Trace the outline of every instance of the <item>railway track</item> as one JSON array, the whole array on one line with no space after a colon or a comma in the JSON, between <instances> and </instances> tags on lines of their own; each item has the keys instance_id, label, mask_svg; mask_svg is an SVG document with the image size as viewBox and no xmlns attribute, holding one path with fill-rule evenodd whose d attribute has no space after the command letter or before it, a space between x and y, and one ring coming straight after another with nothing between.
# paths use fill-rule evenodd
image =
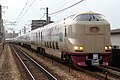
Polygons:
<instances>
[{"instance_id":1,"label":"railway track","mask_svg":"<svg viewBox=\"0 0 120 80\"><path fill-rule=\"evenodd\" d=\"M73 66L77 68L76 69L84 72L99 79L100 80L120 80L120 73L119 69L116 70L115 68L107 67L96 66L94 67L85 67L81 68L83 67Z\"/></svg>"},{"instance_id":2,"label":"railway track","mask_svg":"<svg viewBox=\"0 0 120 80\"><path fill-rule=\"evenodd\" d=\"M100 66L98 67L101 71L106 73L106 75L113 77L119 80L120 80L120 69L119 69L109 66L106 67Z\"/></svg>"},{"instance_id":3,"label":"railway track","mask_svg":"<svg viewBox=\"0 0 120 80\"><path fill-rule=\"evenodd\" d=\"M82 67L76 66L74 65L73 67L80 71L85 72L85 73L98 79L99 80L107 80L107 77L106 79L105 74L101 75L102 74L96 74L96 70L93 70L93 67L86 67ZM92 72L91 69L91 68L92 68Z\"/></svg>"},{"instance_id":4,"label":"railway track","mask_svg":"<svg viewBox=\"0 0 120 80\"><path fill-rule=\"evenodd\" d=\"M43 67L39 64L26 54L24 52L12 45L11 44L11 48L12 48L14 52L17 56L24 67L25 70L30 80L57 80L57 78L55 77L50 73Z\"/></svg>"},{"instance_id":5,"label":"railway track","mask_svg":"<svg viewBox=\"0 0 120 80\"><path fill-rule=\"evenodd\" d=\"M120 69L110 66L106 66L105 68L114 70L120 72Z\"/></svg>"},{"instance_id":6,"label":"railway track","mask_svg":"<svg viewBox=\"0 0 120 80\"><path fill-rule=\"evenodd\" d=\"M69 63L70 64L66 63L65 63L61 61L56 58L53 58L53 57L49 55L48 57L45 55L43 56L51 59L60 63L61 64L62 64L70 68L71 69L76 70L81 72L85 72L84 73L96 78L99 80L119 80L120 79L118 76L117 78L113 75L115 74L108 75L107 69L99 68L101 67L97 68L99 67L95 68L89 67L93 69L91 70L90 70L87 68L80 67L73 65L72 65ZM36 54L37 54L37 53L36 52ZM39 56L38 55L38 57L39 57Z\"/></svg>"}]
</instances>

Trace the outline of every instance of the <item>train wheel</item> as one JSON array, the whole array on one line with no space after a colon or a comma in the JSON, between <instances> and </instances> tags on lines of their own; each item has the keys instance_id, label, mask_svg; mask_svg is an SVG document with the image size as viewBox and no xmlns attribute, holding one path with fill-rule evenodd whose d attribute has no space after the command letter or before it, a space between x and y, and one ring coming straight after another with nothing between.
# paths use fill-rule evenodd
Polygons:
<instances>
[{"instance_id":1,"label":"train wheel","mask_svg":"<svg viewBox=\"0 0 120 80\"><path fill-rule=\"evenodd\" d=\"M42 49L42 54L45 54L45 49Z\"/></svg>"},{"instance_id":2,"label":"train wheel","mask_svg":"<svg viewBox=\"0 0 120 80\"><path fill-rule=\"evenodd\" d=\"M40 53L42 53L42 48L40 48Z\"/></svg>"},{"instance_id":3,"label":"train wheel","mask_svg":"<svg viewBox=\"0 0 120 80\"><path fill-rule=\"evenodd\" d=\"M71 56L70 57L70 64L74 64L73 63Z\"/></svg>"},{"instance_id":4,"label":"train wheel","mask_svg":"<svg viewBox=\"0 0 120 80\"><path fill-rule=\"evenodd\" d=\"M40 48L38 46L37 49L38 53L40 53Z\"/></svg>"},{"instance_id":5,"label":"train wheel","mask_svg":"<svg viewBox=\"0 0 120 80\"><path fill-rule=\"evenodd\" d=\"M65 55L62 51L61 58L64 62L65 60Z\"/></svg>"},{"instance_id":6,"label":"train wheel","mask_svg":"<svg viewBox=\"0 0 120 80\"><path fill-rule=\"evenodd\" d=\"M71 56L68 54L66 54L62 53L61 58L62 60L68 62L72 62Z\"/></svg>"},{"instance_id":7,"label":"train wheel","mask_svg":"<svg viewBox=\"0 0 120 80\"><path fill-rule=\"evenodd\" d=\"M65 58L68 63L70 60L70 56L68 55L66 55Z\"/></svg>"}]
</instances>

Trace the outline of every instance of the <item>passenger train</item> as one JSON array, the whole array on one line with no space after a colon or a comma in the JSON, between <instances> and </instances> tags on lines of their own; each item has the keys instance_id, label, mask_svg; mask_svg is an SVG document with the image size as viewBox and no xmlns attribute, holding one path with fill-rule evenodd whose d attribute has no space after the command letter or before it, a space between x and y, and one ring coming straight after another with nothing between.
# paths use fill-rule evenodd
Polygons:
<instances>
[{"instance_id":1,"label":"passenger train","mask_svg":"<svg viewBox=\"0 0 120 80\"><path fill-rule=\"evenodd\" d=\"M101 14L93 12L89 11L91 12L81 13L75 14L68 17L58 22L52 23L34 30L26 34L18 36L12 40L22 45L26 45L26 47L32 48L39 51L40 53L52 55L62 60L67 62L71 62L76 65L81 66L98 66L103 65L101 66L106 66L108 65L111 52L112 47L111 49L110 31L110 25L104 16Z\"/></svg>"}]
</instances>

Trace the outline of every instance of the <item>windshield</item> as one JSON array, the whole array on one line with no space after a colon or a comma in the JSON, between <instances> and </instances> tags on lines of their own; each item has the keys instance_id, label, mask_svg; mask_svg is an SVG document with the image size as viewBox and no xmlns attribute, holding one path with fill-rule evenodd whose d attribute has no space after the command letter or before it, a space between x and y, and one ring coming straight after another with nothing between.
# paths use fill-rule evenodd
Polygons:
<instances>
[{"instance_id":1,"label":"windshield","mask_svg":"<svg viewBox=\"0 0 120 80\"><path fill-rule=\"evenodd\" d=\"M77 16L74 20L81 21L104 21L105 19L106 18L102 15L98 14L81 14Z\"/></svg>"}]
</instances>

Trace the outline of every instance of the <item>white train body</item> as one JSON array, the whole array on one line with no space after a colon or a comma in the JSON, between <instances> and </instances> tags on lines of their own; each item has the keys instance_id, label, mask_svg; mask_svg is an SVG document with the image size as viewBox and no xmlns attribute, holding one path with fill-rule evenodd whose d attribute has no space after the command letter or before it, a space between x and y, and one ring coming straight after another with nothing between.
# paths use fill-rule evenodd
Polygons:
<instances>
[{"instance_id":1,"label":"white train body","mask_svg":"<svg viewBox=\"0 0 120 80\"><path fill-rule=\"evenodd\" d=\"M72 61L74 64L82 66L87 66L92 65L92 66L96 65L100 65L107 66L109 61L109 57L111 52L111 48L110 33L110 25L107 21L101 14L91 12L87 12L89 13L76 14L69 17L59 22L49 24L45 26L32 31L26 34L16 37L14 40L22 44L28 45L28 46L37 50L42 53L45 53L50 54L59 58L65 61Z\"/></svg>"}]
</instances>

